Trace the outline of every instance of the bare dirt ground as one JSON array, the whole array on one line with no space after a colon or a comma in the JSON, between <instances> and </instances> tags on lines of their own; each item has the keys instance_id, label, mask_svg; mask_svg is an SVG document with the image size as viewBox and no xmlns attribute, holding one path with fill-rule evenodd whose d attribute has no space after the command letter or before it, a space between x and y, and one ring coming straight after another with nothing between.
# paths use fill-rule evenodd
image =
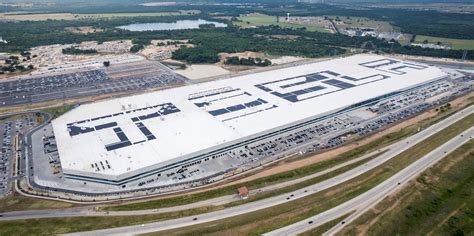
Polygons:
<instances>
[{"instance_id":1,"label":"bare dirt ground","mask_svg":"<svg viewBox=\"0 0 474 236\"><path fill-rule=\"evenodd\" d=\"M80 27L66 27L65 30L66 31L77 34L86 34L91 33L102 32L105 30L98 28L94 28L90 26L84 26Z\"/></svg>"},{"instance_id":2,"label":"bare dirt ground","mask_svg":"<svg viewBox=\"0 0 474 236\"><path fill-rule=\"evenodd\" d=\"M230 57L236 56L240 58L247 58L249 57L256 58L258 57L263 59L267 58L267 56L266 54L261 52L245 51L246 52L230 53L221 53L219 54L222 63L224 62L225 58Z\"/></svg>"},{"instance_id":3,"label":"bare dirt ground","mask_svg":"<svg viewBox=\"0 0 474 236\"><path fill-rule=\"evenodd\" d=\"M149 59L157 60L161 61L162 60L167 60L171 58L172 57L172 53L178 49L183 46L188 47L192 47L195 45L189 44L189 40L170 40L166 39L164 40L151 40L151 41L150 45L145 46L145 48L139 51L141 52L138 53Z\"/></svg>"},{"instance_id":4,"label":"bare dirt ground","mask_svg":"<svg viewBox=\"0 0 474 236\"><path fill-rule=\"evenodd\" d=\"M221 59L220 63L223 64L226 58L236 56L240 58L246 58L250 57L254 58L269 59L272 63L272 65L276 65L289 63L297 61L309 59L309 58L300 57L292 56L272 56L261 52L245 51L246 52L232 53L220 53L219 55Z\"/></svg>"},{"instance_id":5,"label":"bare dirt ground","mask_svg":"<svg viewBox=\"0 0 474 236\"><path fill-rule=\"evenodd\" d=\"M175 72L188 78L192 80L200 79L210 77L217 76L226 75L230 73L229 71L223 68L218 65L202 65L197 64L193 65L189 65L183 70L175 70Z\"/></svg>"},{"instance_id":6,"label":"bare dirt ground","mask_svg":"<svg viewBox=\"0 0 474 236\"><path fill-rule=\"evenodd\" d=\"M299 61L309 59L309 58L302 57L288 56L281 56L283 57L272 58L270 59L273 65L284 64Z\"/></svg>"}]
</instances>

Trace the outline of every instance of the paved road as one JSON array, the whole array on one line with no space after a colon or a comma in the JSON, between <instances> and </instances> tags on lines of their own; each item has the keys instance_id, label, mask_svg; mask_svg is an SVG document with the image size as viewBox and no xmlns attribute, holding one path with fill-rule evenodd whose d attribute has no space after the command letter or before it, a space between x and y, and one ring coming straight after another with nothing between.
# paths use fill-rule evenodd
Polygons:
<instances>
[{"instance_id":1,"label":"paved road","mask_svg":"<svg viewBox=\"0 0 474 236\"><path fill-rule=\"evenodd\" d=\"M281 204L313 194L337 185L362 174L382 164L386 161L394 157L430 136L440 131L446 127L474 112L474 106L471 106L443 120L412 136L407 138L402 142L398 142L397 146L392 148L388 151L363 165L355 168L332 178L293 192L272 197L234 207L228 208L221 210L192 216L169 220L146 224L122 227L70 234L73 235L120 235L141 234L184 227L218 220L252 212Z\"/></svg>"},{"instance_id":2,"label":"paved road","mask_svg":"<svg viewBox=\"0 0 474 236\"><path fill-rule=\"evenodd\" d=\"M332 235L370 209L389 195L400 188L406 183L419 175L419 174L468 141L474 136L474 128L470 128L461 135L457 136L434 150L410 165L387 180L368 191L344 203L329 210L309 218L271 232L264 234L268 236L279 235L296 235L304 232L349 213L355 211L347 218L343 220L324 234Z\"/></svg>"},{"instance_id":3,"label":"paved road","mask_svg":"<svg viewBox=\"0 0 474 236\"><path fill-rule=\"evenodd\" d=\"M20 161L19 166L20 171L23 172L27 180L31 185L36 186L34 183L33 178L29 177L33 176L34 170L30 167L33 162L32 157L32 155L27 155L32 153L32 148L31 144L32 142L31 138L31 134L35 132L40 129L41 129L51 121L52 117L48 112L38 111L36 111L41 113L42 114L44 118L44 123L36 127L31 130L26 134L24 135L26 136L23 141L24 143L24 148L22 148L22 152L21 155L24 159Z\"/></svg>"},{"instance_id":4,"label":"paved road","mask_svg":"<svg viewBox=\"0 0 474 236\"><path fill-rule=\"evenodd\" d=\"M95 206L89 206L59 209L32 210L26 211L18 211L2 213L3 217L0 217L0 221L25 219L42 218L53 218L77 216L82 216L87 215L92 216L107 216L130 215L139 215L172 212L187 210L201 207L212 206L218 206L237 201L242 199L236 194L231 194L188 204L156 209L128 211L110 211L112 212L96 211ZM328 173L376 155L378 153L388 150L390 147L386 147L379 150L366 154L362 156L340 164L322 171L296 179L256 189L250 191L250 194L259 194L265 192L276 190L302 182Z\"/></svg>"}]
</instances>

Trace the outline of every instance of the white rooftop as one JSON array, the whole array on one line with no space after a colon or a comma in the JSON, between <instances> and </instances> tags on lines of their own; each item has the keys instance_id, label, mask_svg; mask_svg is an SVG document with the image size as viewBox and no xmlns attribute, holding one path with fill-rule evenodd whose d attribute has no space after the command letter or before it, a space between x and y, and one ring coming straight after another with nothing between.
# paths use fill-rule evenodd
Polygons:
<instances>
[{"instance_id":1,"label":"white rooftop","mask_svg":"<svg viewBox=\"0 0 474 236\"><path fill-rule=\"evenodd\" d=\"M411 62L405 62L374 55L357 55L351 57L258 73L133 96L120 98L83 105L66 113L52 122L64 172L86 172L113 176L127 173L198 152L222 144L251 136L312 117L329 113L360 102L392 92L401 90L442 77L444 73L437 68Z\"/></svg>"}]
</instances>

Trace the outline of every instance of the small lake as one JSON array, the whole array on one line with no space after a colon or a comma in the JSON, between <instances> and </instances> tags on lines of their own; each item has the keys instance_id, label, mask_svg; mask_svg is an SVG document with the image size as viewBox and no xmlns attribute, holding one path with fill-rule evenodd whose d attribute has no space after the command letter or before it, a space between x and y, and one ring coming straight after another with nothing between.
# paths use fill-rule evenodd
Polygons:
<instances>
[{"instance_id":1,"label":"small lake","mask_svg":"<svg viewBox=\"0 0 474 236\"><path fill-rule=\"evenodd\" d=\"M171 30L194 29L198 29L199 25L206 24L213 24L217 27L227 27L227 24L199 19L197 20L180 20L175 22L165 23L143 23L126 25L122 26L118 26L117 28L133 31L145 31L166 30Z\"/></svg>"}]
</instances>

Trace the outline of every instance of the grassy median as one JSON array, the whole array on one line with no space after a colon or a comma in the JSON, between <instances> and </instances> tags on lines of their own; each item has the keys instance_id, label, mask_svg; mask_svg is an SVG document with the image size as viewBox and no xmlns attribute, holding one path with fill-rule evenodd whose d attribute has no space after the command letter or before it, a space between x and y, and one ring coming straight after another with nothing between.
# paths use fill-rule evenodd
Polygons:
<instances>
[{"instance_id":1,"label":"grassy median","mask_svg":"<svg viewBox=\"0 0 474 236\"><path fill-rule=\"evenodd\" d=\"M183 217L220 209L219 207L204 207L202 208L194 209L183 212L175 212L162 214L158 214L135 216L117 216L103 217L99 216L95 217L67 217L59 218L39 219L4 221L0 221L0 235L54 235L72 232L92 230L105 228L118 227L128 225L148 223L153 222Z\"/></svg>"},{"instance_id":2,"label":"grassy median","mask_svg":"<svg viewBox=\"0 0 474 236\"><path fill-rule=\"evenodd\" d=\"M342 230L338 235L472 235L474 231L474 141L470 141L452 153L428 170L397 194L385 199L372 210L366 213Z\"/></svg>"},{"instance_id":3,"label":"grassy median","mask_svg":"<svg viewBox=\"0 0 474 236\"><path fill-rule=\"evenodd\" d=\"M321 235L332 228L333 227L340 222L349 216L351 213L345 215L333 220L319 226L313 229L308 231L298 235L302 236L312 236Z\"/></svg>"}]
</instances>

